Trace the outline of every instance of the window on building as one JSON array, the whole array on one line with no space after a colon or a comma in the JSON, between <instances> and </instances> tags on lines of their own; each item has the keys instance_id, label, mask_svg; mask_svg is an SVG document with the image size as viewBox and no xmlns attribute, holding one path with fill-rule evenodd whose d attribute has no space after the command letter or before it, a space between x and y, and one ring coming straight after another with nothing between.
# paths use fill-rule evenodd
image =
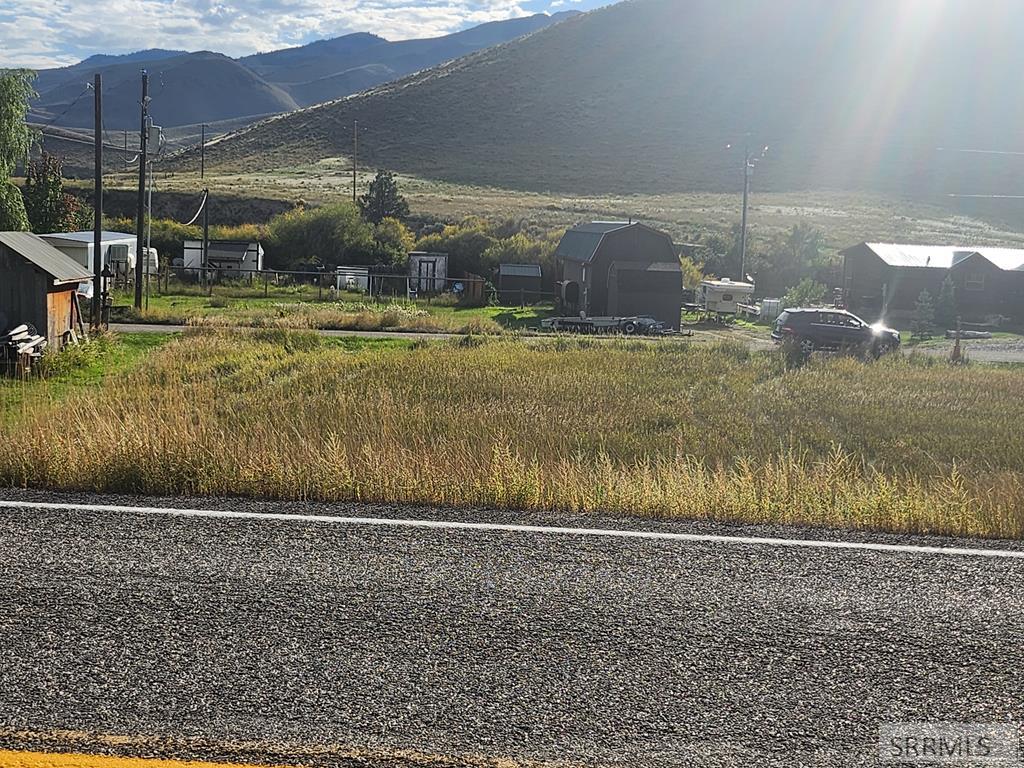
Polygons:
<instances>
[{"instance_id":1,"label":"window on building","mask_svg":"<svg viewBox=\"0 0 1024 768\"><path fill-rule=\"evenodd\" d=\"M972 273L968 273L965 278L965 290L972 291L983 291L985 287L985 277L984 273L974 272Z\"/></svg>"}]
</instances>

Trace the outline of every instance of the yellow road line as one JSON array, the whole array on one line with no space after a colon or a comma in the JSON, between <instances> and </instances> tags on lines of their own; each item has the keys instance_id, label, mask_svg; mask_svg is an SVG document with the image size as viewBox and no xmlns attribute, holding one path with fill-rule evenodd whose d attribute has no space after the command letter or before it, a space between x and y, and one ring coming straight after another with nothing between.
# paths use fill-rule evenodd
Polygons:
<instances>
[{"instance_id":1,"label":"yellow road line","mask_svg":"<svg viewBox=\"0 0 1024 768\"><path fill-rule=\"evenodd\" d=\"M0 750L0 768L269 768L265 766L256 766L233 763L218 763L199 761L187 761L93 755L74 753L59 753ZM276 768L286 768L281 765Z\"/></svg>"}]
</instances>

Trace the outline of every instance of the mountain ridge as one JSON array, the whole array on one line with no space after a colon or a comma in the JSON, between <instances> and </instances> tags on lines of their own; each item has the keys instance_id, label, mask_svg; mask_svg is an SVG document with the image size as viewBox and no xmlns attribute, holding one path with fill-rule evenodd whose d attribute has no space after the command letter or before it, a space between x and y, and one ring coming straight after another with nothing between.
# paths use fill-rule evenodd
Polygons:
<instances>
[{"instance_id":1,"label":"mountain ridge","mask_svg":"<svg viewBox=\"0 0 1024 768\"><path fill-rule=\"evenodd\" d=\"M370 33L356 33L275 51L234 58L210 51L179 52L162 49L151 49L120 55L95 54L72 66L38 71L36 85L39 96L33 103L32 116L35 122L63 127L91 127L93 107L81 98L86 84L98 72L103 78L106 129L113 130L137 130L139 69L146 68L150 74L153 121L168 127L287 111L358 92L421 69L542 28L565 18L565 14L539 14L489 23L436 38L391 42Z\"/></svg>"},{"instance_id":2,"label":"mountain ridge","mask_svg":"<svg viewBox=\"0 0 1024 768\"><path fill-rule=\"evenodd\" d=\"M265 169L347 155L349 138L336 127L357 120L362 128L359 159L365 164L453 182L556 192L657 192L734 190L742 185L742 147L747 133L752 147L770 147L755 171L755 183L764 189L865 189L919 195L1016 191L1018 169L1003 160L936 152L940 146L1012 149L1013 127L1024 123L1024 106L1009 96L1017 90L1013 75L1024 61L1014 34L1024 28L1024 8L996 0L948 0L941 15L912 0L870 0L842 7L810 0L778 0L769 7L755 0L627 0L352 96L258 124L218 142L207 163Z\"/></svg>"}]
</instances>

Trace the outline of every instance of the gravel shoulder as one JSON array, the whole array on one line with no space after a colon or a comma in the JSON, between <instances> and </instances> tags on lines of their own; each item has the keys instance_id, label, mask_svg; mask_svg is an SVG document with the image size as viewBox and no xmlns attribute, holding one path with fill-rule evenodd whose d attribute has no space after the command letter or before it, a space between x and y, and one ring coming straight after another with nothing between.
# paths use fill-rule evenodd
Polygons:
<instances>
[{"instance_id":1,"label":"gravel shoulder","mask_svg":"<svg viewBox=\"0 0 1024 768\"><path fill-rule=\"evenodd\" d=\"M460 766L500 761L629 766L875 765L874 740L879 722L909 720L1024 720L1024 595L1024 560L553 535L40 510L0 509L0 740L9 745L16 732L118 734L162 744L176 757L192 745L258 744L278 762L347 765L330 748L366 756L361 765L390 765L388 755L405 752ZM187 505L370 516L453 515L497 519L508 513L338 505L288 505L190 499ZM708 531L709 526L622 520L618 523ZM65 500L69 497L3 491L3 498ZM146 498L152 507L181 501Z\"/></svg>"}]
</instances>

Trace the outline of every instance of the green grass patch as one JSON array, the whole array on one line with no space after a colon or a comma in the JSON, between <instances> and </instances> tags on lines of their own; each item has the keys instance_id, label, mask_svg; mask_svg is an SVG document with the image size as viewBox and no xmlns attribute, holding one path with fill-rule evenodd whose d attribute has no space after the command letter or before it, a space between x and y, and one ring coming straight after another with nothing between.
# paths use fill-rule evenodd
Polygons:
<instances>
[{"instance_id":1,"label":"green grass patch","mask_svg":"<svg viewBox=\"0 0 1024 768\"><path fill-rule=\"evenodd\" d=\"M9 425L17 418L36 408L51 406L78 392L99 387L109 377L133 368L155 350L167 343L176 334L127 333L123 334L103 334L83 344L67 347L63 352L45 355L37 373L25 378L0 378L0 426Z\"/></svg>"}]
</instances>

